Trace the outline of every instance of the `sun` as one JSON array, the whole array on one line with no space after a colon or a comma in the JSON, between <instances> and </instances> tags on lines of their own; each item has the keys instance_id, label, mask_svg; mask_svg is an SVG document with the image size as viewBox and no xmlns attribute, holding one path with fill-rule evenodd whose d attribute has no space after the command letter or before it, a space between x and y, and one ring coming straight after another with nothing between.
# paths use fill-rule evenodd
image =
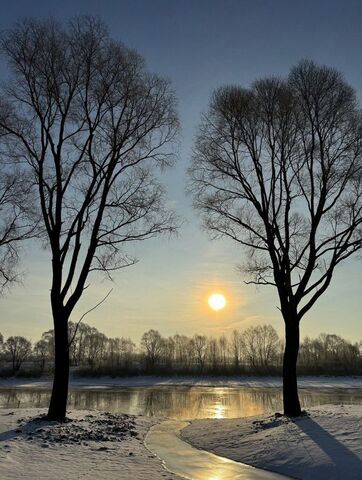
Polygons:
<instances>
[{"instance_id":1,"label":"sun","mask_svg":"<svg viewBox=\"0 0 362 480\"><path fill-rule=\"evenodd\" d=\"M213 293L215 294L210 295L208 299L208 303L211 309L218 311L224 308L226 304L226 300L224 296L222 294L218 293Z\"/></svg>"}]
</instances>

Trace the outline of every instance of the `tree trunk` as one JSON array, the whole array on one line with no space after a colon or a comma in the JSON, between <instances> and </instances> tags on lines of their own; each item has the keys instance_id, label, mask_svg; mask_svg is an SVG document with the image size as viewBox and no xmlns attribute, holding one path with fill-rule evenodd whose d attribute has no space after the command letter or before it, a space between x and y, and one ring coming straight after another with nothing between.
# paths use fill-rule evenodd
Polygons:
<instances>
[{"instance_id":1,"label":"tree trunk","mask_svg":"<svg viewBox=\"0 0 362 480\"><path fill-rule=\"evenodd\" d=\"M285 348L283 362L283 397L284 415L291 417L301 415L301 409L298 395L297 378L297 373L296 371L300 340L299 335L299 320L291 318L293 319L285 319Z\"/></svg>"},{"instance_id":2,"label":"tree trunk","mask_svg":"<svg viewBox=\"0 0 362 480\"><path fill-rule=\"evenodd\" d=\"M58 313L54 314L54 332L55 352L54 375L53 385L49 409L47 417L49 420L64 421L66 416L66 410L68 393L69 371L69 357L68 334L68 318L64 315Z\"/></svg>"}]
</instances>

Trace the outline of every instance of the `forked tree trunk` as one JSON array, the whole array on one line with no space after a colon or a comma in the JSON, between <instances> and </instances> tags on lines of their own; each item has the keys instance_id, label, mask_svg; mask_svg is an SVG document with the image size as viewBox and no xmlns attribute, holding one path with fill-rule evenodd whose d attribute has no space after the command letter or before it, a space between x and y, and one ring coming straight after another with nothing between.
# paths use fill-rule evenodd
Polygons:
<instances>
[{"instance_id":1,"label":"forked tree trunk","mask_svg":"<svg viewBox=\"0 0 362 480\"><path fill-rule=\"evenodd\" d=\"M283 362L283 397L284 415L291 417L301 415L301 409L298 395L297 378L297 360L298 356L300 339L299 330L299 321L294 318L287 318L285 321L285 348Z\"/></svg>"},{"instance_id":2,"label":"forked tree trunk","mask_svg":"<svg viewBox=\"0 0 362 480\"><path fill-rule=\"evenodd\" d=\"M54 332L55 352L54 375L52 393L47 417L49 420L64 421L66 416L67 399L68 395L69 369L69 357L68 334L68 318L60 313L53 313L54 317Z\"/></svg>"}]
</instances>

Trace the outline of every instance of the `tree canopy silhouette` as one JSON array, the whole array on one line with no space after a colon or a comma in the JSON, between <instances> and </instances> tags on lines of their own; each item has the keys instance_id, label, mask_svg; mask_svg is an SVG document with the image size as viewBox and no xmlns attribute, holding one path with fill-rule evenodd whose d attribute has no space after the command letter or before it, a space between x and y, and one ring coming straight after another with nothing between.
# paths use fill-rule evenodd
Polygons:
<instances>
[{"instance_id":1,"label":"tree canopy silhouette","mask_svg":"<svg viewBox=\"0 0 362 480\"><path fill-rule=\"evenodd\" d=\"M362 197L361 167L362 139L362 116L353 90L336 70L306 60L292 69L287 79L269 78L258 80L248 89L237 86L221 87L213 93L207 113L203 115L195 146L193 162L190 172L195 205L203 214L206 228L215 236L227 236L247 249L244 271L251 276L249 283L276 287L285 324L285 346L283 370L284 410L286 415L299 415L301 411L297 389L296 365L299 346L299 322L327 289L337 266L343 261L361 249Z\"/></svg>"},{"instance_id":2,"label":"tree canopy silhouette","mask_svg":"<svg viewBox=\"0 0 362 480\"><path fill-rule=\"evenodd\" d=\"M121 43L110 38L106 28L102 22L92 17L74 18L66 27L53 20L24 20L3 35L2 50L9 62L11 76L1 95L0 127L6 132L7 153L20 162L26 162L37 185L39 206L46 239L52 254L51 306L54 321L55 343L55 375L48 417L61 420L65 418L69 370L68 321L74 308L87 286L89 272L102 271L109 275L115 270L132 264L136 261L125 252L124 245L175 230L175 215L165 207L164 192L153 170L170 164L173 159L173 144L178 127L174 96L168 81L148 71L141 56Z\"/></svg>"},{"instance_id":3,"label":"tree canopy silhouette","mask_svg":"<svg viewBox=\"0 0 362 480\"><path fill-rule=\"evenodd\" d=\"M8 159L4 158L0 166L0 295L12 285L21 279L21 274L19 271L19 254L23 241L31 238L37 236L37 215L34 215L32 203L33 198L33 191L32 184L22 170L16 168ZM6 133L0 129L0 143L5 139Z\"/></svg>"}]
</instances>

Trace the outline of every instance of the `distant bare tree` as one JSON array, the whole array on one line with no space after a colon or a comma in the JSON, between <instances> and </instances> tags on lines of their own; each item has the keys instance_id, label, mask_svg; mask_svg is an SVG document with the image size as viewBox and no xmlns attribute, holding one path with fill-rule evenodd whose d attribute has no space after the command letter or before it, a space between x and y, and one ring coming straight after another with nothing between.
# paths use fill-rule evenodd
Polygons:
<instances>
[{"instance_id":1,"label":"distant bare tree","mask_svg":"<svg viewBox=\"0 0 362 480\"><path fill-rule=\"evenodd\" d=\"M243 354L243 358L247 364L254 368L258 366L257 356L256 349L256 339L257 335L255 329L257 327L250 327L245 330L241 336L242 350Z\"/></svg>"},{"instance_id":2,"label":"distant bare tree","mask_svg":"<svg viewBox=\"0 0 362 480\"><path fill-rule=\"evenodd\" d=\"M219 346L220 358L221 362L225 368L227 361L228 344L228 340L225 335L222 335L219 339Z\"/></svg>"},{"instance_id":3,"label":"distant bare tree","mask_svg":"<svg viewBox=\"0 0 362 480\"><path fill-rule=\"evenodd\" d=\"M193 343L196 360L199 365L200 369L200 371L203 371L205 363L207 351L208 341L207 337L204 335L194 335L193 339L192 340Z\"/></svg>"},{"instance_id":4,"label":"distant bare tree","mask_svg":"<svg viewBox=\"0 0 362 480\"><path fill-rule=\"evenodd\" d=\"M219 347L216 339L212 337L211 336L208 340L207 351L207 359L208 361L212 367L213 371L216 371L219 365L220 361Z\"/></svg>"},{"instance_id":5,"label":"distant bare tree","mask_svg":"<svg viewBox=\"0 0 362 480\"><path fill-rule=\"evenodd\" d=\"M192 362L194 353L194 349L190 338L184 335L176 334L173 338L175 346L175 361L178 366L182 366L189 369Z\"/></svg>"},{"instance_id":6,"label":"distant bare tree","mask_svg":"<svg viewBox=\"0 0 362 480\"><path fill-rule=\"evenodd\" d=\"M123 337L119 339L120 341L119 348L121 364L125 367L129 367L131 364L133 360L134 354L135 356L136 347L135 343L129 338L123 338Z\"/></svg>"},{"instance_id":7,"label":"distant bare tree","mask_svg":"<svg viewBox=\"0 0 362 480\"><path fill-rule=\"evenodd\" d=\"M237 369L239 366L240 360L242 353L242 345L243 347L241 334L238 330L233 330L230 341L229 347L231 356L232 356L235 368Z\"/></svg>"},{"instance_id":8,"label":"distant bare tree","mask_svg":"<svg viewBox=\"0 0 362 480\"><path fill-rule=\"evenodd\" d=\"M46 362L52 361L54 357L54 343L53 330L50 335L48 331L43 333L41 339L36 342L34 346L34 354L40 361L41 372L43 373L45 369Z\"/></svg>"},{"instance_id":9,"label":"distant bare tree","mask_svg":"<svg viewBox=\"0 0 362 480\"><path fill-rule=\"evenodd\" d=\"M109 338L107 341L107 355L109 363L112 367L115 366L120 366L121 362L121 348L120 344L121 340L120 338Z\"/></svg>"},{"instance_id":10,"label":"distant bare tree","mask_svg":"<svg viewBox=\"0 0 362 480\"><path fill-rule=\"evenodd\" d=\"M131 365L135 352L136 346L130 338L109 338L107 342L107 351L108 361L111 366L115 366L120 367L127 368Z\"/></svg>"},{"instance_id":11,"label":"distant bare tree","mask_svg":"<svg viewBox=\"0 0 362 480\"><path fill-rule=\"evenodd\" d=\"M241 335L241 344L244 357L252 367L261 367L263 368L272 366L277 358L279 339L277 332L271 325L260 325L256 326L252 326L245 330Z\"/></svg>"},{"instance_id":12,"label":"distant bare tree","mask_svg":"<svg viewBox=\"0 0 362 480\"><path fill-rule=\"evenodd\" d=\"M250 89L234 86L220 88L213 94L208 112L203 116L196 143L193 165L191 169L191 188L195 195L195 205L204 215L206 228L215 236L229 237L246 248L248 259L243 269L251 276L250 283L276 286L285 325L285 345L283 375L284 411L287 416L299 415L301 411L298 395L296 369L299 345L299 323L329 286L337 265L361 249L362 199L362 177L361 173L362 129L361 113L353 90L334 69L304 61L292 70L287 79L271 78L256 81Z\"/></svg>"},{"instance_id":13,"label":"distant bare tree","mask_svg":"<svg viewBox=\"0 0 362 480\"><path fill-rule=\"evenodd\" d=\"M159 332L155 330L151 329L143 334L141 340L141 349L145 352L147 364L149 367L153 368L160 357L164 346L164 340Z\"/></svg>"},{"instance_id":14,"label":"distant bare tree","mask_svg":"<svg viewBox=\"0 0 362 480\"><path fill-rule=\"evenodd\" d=\"M106 352L107 342L107 338L104 334L100 332L94 327L90 327L89 331L85 337L84 342L85 358L89 366L94 366L101 363L104 358Z\"/></svg>"},{"instance_id":15,"label":"distant bare tree","mask_svg":"<svg viewBox=\"0 0 362 480\"><path fill-rule=\"evenodd\" d=\"M25 338L21 336L10 336L4 344L4 348L5 352L9 357L12 364L12 370L15 374L20 368L23 363L30 354L31 352L31 342Z\"/></svg>"},{"instance_id":16,"label":"distant bare tree","mask_svg":"<svg viewBox=\"0 0 362 480\"><path fill-rule=\"evenodd\" d=\"M117 269L134 264L136 260L128 255L122 248L132 242L138 242L175 229L175 215L165 207L163 190L153 172L154 168L167 166L172 160L172 143L178 128L174 96L168 81L148 72L143 59L134 51L109 38L106 28L99 20L89 17L83 17L72 20L66 28L52 20L24 20L2 37L2 50L8 59L12 77L2 93L0 109L0 128L6 133L7 147L6 154L27 163L37 185L39 206L42 216L46 239L52 254L52 275L51 298L55 338L55 374L48 418L60 420L65 419L69 373L68 321L73 310L87 287L89 272L103 271L109 276Z\"/></svg>"},{"instance_id":17,"label":"distant bare tree","mask_svg":"<svg viewBox=\"0 0 362 480\"><path fill-rule=\"evenodd\" d=\"M166 367L171 368L175 359L175 353L176 347L174 339L171 337L169 337L164 339L162 352L163 356L163 360Z\"/></svg>"}]
</instances>

